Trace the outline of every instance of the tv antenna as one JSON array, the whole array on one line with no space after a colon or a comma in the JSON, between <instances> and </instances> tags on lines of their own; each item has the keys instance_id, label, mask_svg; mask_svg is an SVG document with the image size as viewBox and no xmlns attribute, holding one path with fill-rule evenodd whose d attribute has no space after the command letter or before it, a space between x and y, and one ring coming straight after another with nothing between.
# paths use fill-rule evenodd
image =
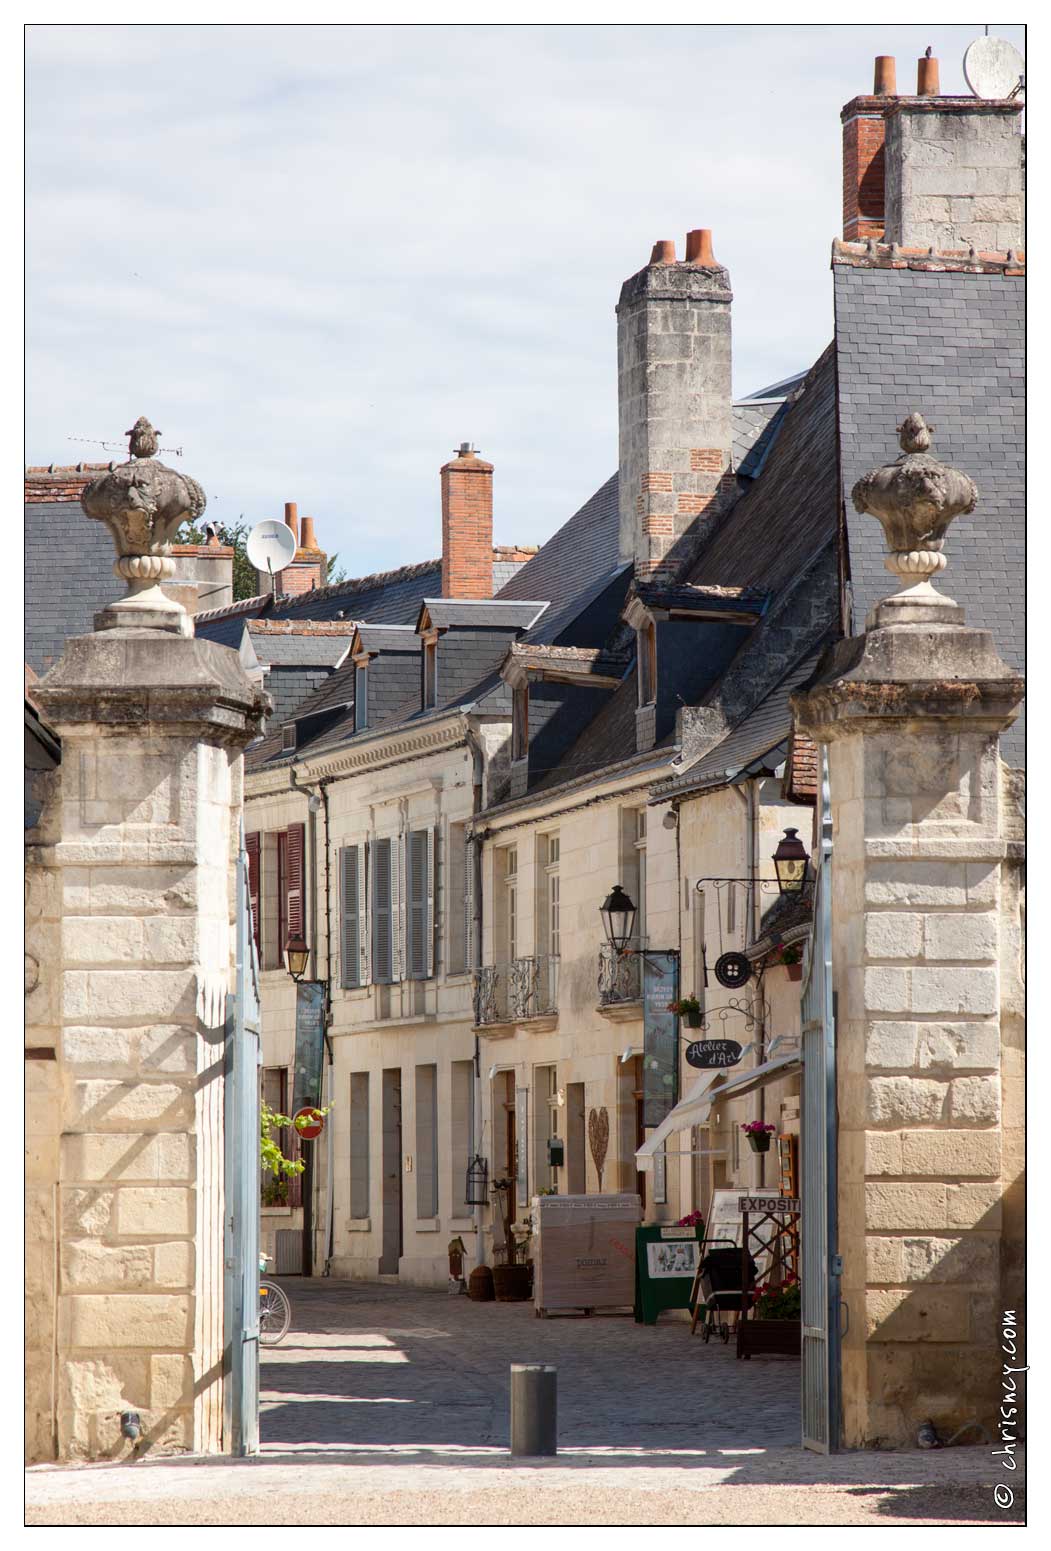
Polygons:
<instances>
[{"instance_id":1,"label":"tv antenna","mask_svg":"<svg viewBox=\"0 0 1051 1551\"><path fill-rule=\"evenodd\" d=\"M66 436L68 441L87 444L100 447L109 450L113 449L127 451L126 442L115 442L98 439L73 436ZM158 451L177 456L183 457L183 447L176 448L158 448Z\"/></svg>"},{"instance_id":2,"label":"tv antenna","mask_svg":"<svg viewBox=\"0 0 1051 1551\"><path fill-rule=\"evenodd\" d=\"M1006 100L1025 95L1025 59L1009 41L986 35L969 44L964 54L963 69L968 86L977 98L989 100Z\"/></svg>"},{"instance_id":3,"label":"tv antenna","mask_svg":"<svg viewBox=\"0 0 1051 1551\"><path fill-rule=\"evenodd\" d=\"M296 548L295 537L286 523L273 519L266 519L257 524L248 536L246 547L248 557L256 570L270 575L273 597L277 596L276 574L294 559Z\"/></svg>"}]
</instances>

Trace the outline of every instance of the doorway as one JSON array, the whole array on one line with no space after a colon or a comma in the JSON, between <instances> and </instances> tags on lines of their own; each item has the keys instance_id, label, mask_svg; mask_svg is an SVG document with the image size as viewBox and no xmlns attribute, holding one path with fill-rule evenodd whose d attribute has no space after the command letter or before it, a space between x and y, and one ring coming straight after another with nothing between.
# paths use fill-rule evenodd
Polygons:
<instances>
[{"instance_id":1,"label":"doorway","mask_svg":"<svg viewBox=\"0 0 1051 1551\"><path fill-rule=\"evenodd\" d=\"M397 1275L403 1250L402 1127L401 1069L385 1069L383 1073L382 1106L382 1249L379 1265L380 1274Z\"/></svg>"}]
</instances>

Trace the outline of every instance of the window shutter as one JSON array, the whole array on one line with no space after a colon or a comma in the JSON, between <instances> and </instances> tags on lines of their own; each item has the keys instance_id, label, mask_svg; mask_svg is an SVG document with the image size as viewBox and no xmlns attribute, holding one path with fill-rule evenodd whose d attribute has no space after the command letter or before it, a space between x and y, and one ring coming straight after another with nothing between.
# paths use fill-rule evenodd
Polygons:
<instances>
[{"instance_id":1,"label":"window shutter","mask_svg":"<svg viewBox=\"0 0 1051 1551\"><path fill-rule=\"evenodd\" d=\"M435 972L436 937L435 924L435 905L437 886L438 858L438 829L432 825L425 833L427 837L426 854L427 879L426 896L426 942L425 975L430 978Z\"/></svg>"},{"instance_id":2,"label":"window shutter","mask_svg":"<svg viewBox=\"0 0 1051 1551\"><path fill-rule=\"evenodd\" d=\"M390 841L391 911L392 929L391 933L392 955L391 979L396 982L405 978L406 968L405 933L405 894L404 877L405 855L405 836L400 834Z\"/></svg>"},{"instance_id":3,"label":"window shutter","mask_svg":"<svg viewBox=\"0 0 1051 1551\"><path fill-rule=\"evenodd\" d=\"M392 857L392 841L387 838L375 841L373 848L372 891L372 933L373 955L372 980L376 983L389 983L393 978Z\"/></svg>"},{"instance_id":4,"label":"window shutter","mask_svg":"<svg viewBox=\"0 0 1051 1551\"><path fill-rule=\"evenodd\" d=\"M257 956L261 953L260 942L260 835L257 831L246 835L246 847L248 862L248 882L252 921L251 928Z\"/></svg>"},{"instance_id":5,"label":"window shutter","mask_svg":"<svg viewBox=\"0 0 1051 1551\"><path fill-rule=\"evenodd\" d=\"M464 868L464 955L463 962L465 970L470 971L476 968L475 960L476 948L474 933L475 847L478 842L472 838L465 841Z\"/></svg>"},{"instance_id":6,"label":"window shutter","mask_svg":"<svg viewBox=\"0 0 1051 1551\"><path fill-rule=\"evenodd\" d=\"M364 982L361 948L361 906L363 861L362 846L356 845L340 849L340 934L341 986L352 988L361 986Z\"/></svg>"},{"instance_id":7,"label":"window shutter","mask_svg":"<svg viewBox=\"0 0 1051 1551\"><path fill-rule=\"evenodd\" d=\"M406 904L407 930L407 978L416 980L426 978L430 972L427 936L430 918L429 903L430 842L431 832L427 830L413 830L407 835L407 881Z\"/></svg>"},{"instance_id":8,"label":"window shutter","mask_svg":"<svg viewBox=\"0 0 1051 1551\"><path fill-rule=\"evenodd\" d=\"M289 937L305 937L304 883L305 861L305 825L300 823L289 826L287 832L285 884L287 893L286 912L286 929ZM279 946L282 953L286 945L283 941Z\"/></svg>"},{"instance_id":9,"label":"window shutter","mask_svg":"<svg viewBox=\"0 0 1051 1551\"><path fill-rule=\"evenodd\" d=\"M368 889L367 882L370 858L368 842L358 847L360 860L358 882L358 931L360 984L364 986L370 982L369 965L369 942L367 908Z\"/></svg>"}]
</instances>

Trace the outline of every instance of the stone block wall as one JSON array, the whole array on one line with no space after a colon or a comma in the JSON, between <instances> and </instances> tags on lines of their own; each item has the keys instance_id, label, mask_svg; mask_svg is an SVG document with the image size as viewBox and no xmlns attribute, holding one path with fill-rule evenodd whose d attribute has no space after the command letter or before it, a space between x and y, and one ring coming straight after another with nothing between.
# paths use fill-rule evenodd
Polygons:
<instances>
[{"instance_id":1,"label":"stone block wall","mask_svg":"<svg viewBox=\"0 0 1051 1551\"><path fill-rule=\"evenodd\" d=\"M830 771L835 826L833 959L838 993L841 1249L850 1322L843 1353L846 1446L912 1445L919 1424L930 1418L944 1435L975 1417L989 1427L995 1415L1004 1201L1017 1162L1004 1154L1002 1030L1002 772L995 735L980 731L898 727L831 742Z\"/></svg>"},{"instance_id":2,"label":"stone block wall","mask_svg":"<svg viewBox=\"0 0 1051 1551\"><path fill-rule=\"evenodd\" d=\"M931 247L943 251L973 247L981 252L1024 248L1024 195L1019 103L934 98L901 100L887 113L885 156L886 204L886 241L908 247Z\"/></svg>"}]
</instances>

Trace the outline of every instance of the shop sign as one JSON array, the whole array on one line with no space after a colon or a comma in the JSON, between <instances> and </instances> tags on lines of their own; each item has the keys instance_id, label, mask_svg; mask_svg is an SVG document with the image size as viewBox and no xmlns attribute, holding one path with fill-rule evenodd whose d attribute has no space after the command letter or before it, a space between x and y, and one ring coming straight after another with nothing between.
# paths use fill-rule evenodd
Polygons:
<instances>
[{"instance_id":1,"label":"shop sign","mask_svg":"<svg viewBox=\"0 0 1051 1551\"><path fill-rule=\"evenodd\" d=\"M324 1038L325 983L302 981L297 986L293 1087L293 1112L319 1103L321 1098L322 1061Z\"/></svg>"},{"instance_id":2,"label":"shop sign","mask_svg":"<svg viewBox=\"0 0 1051 1551\"><path fill-rule=\"evenodd\" d=\"M741 1060L743 1052L742 1046L737 1041L717 1039L711 1040L695 1040L686 1046L685 1057L688 1064L697 1069L714 1069L734 1066Z\"/></svg>"},{"instance_id":3,"label":"shop sign","mask_svg":"<svg viewBox=\"0 0 1051 1551\"><path fill-rule=\"evenodd\" d=\"M679 1016L669 1010L669 1004L677 1000L679 993L679 955L675 951L649 952L643 952L643 1012L644 1034L643 1077L643 1127L655 1127L661 1124L678 1100L679 1042Z\"/></svg>"},{"instance_id":4,"label":"shop sign","mask_svg":"<svg viewBox=\"0 0 1051 1551\"><path fill-rule=\"evenodd\" d=\"M741 1196L738 1201L738 1209L741 1213L790 1214L797 1214L801 1212L801 1199L781 1196Z\"/></svg>"}]
</instances>

